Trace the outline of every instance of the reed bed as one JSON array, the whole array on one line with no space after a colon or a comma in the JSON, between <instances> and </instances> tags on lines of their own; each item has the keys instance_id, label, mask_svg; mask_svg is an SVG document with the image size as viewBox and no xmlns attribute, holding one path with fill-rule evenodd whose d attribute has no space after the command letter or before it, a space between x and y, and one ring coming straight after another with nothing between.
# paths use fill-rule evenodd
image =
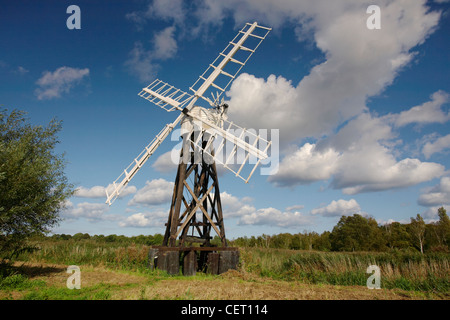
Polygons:
<instances>
[{"instance_id":1,"label":"reed bed","mask_svg":"<svg viewBox=\"0 0 450 320\"><path fill-rule=\"evenodd\" d=\"M263 248L240 248L240 268L242 272L251 273L258 276L290 281L296 281L313 284L351 285L366 286L370 274L366 273L368 266L377 265L381 272L381 287L388 289L398 288L406 290L436 292L446 295L450 295L449 261L450 253L429 253L423 255L417 252L402 252L398 251L378 253L370 252L326 252ZM126 270L144 272L149 272L148 265L148 254L149 246L116 242L112 243L88 240L63 240L51 241L47 240L36 244L40 249L32 253L25 253L17 258L22 261L54 263L68 265L81 265L102 266L118 270Z\"/></svg>"},{"instance_id":2,"label":"reed bed","mask_svg":"<svg viewBox=\"0 0 450 320\"><path fill-rule=\"evenodd\" d=\"M39 249L31 253L25 253L18 257L18 260L33 262L43 262L70 265L89 265L94 267L103 266L115 269L135 271L144 271L148 269L148 256L149 246L132 244L100 242L89 240L80 240L76 241L70 240L62 240L58 241L45 241L34 245Z\"/></svg>"},{"instance_id":3,"label":"reed bed","mask_svg":"<svg viewBox=\"0 0 450 320\"><path fill-rule=\"evenodd\" d=\"M265 249L246 248L241 250L241 262L243 270L261 275L280 279L300 281L313 284L322 283L336 285L357 285L366 286L368 277L372 275L365 272L370 265L375 265L380 268L381 282L381 287L389 289L398 288L406 290L439 292L450 293L449 262L449 253L431 253L423 255L419 253L403 252L386 252L382 253L364 252L320 252Z\"/></svg>"}]
</instances>

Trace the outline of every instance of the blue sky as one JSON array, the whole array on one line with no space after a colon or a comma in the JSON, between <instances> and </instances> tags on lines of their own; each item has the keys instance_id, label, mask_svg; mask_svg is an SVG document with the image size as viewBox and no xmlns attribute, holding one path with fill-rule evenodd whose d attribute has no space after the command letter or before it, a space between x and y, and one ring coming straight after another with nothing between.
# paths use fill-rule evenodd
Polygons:
<instances>
[{"instance_id":1,"label":"blue sky","mask_svg":"<svg viewBox=\"0 0 450 320\"><path fill-rule=\"evenodd\" d=\"M68 178L79 189L61 214L64 220L54 233L122 234L127 235L163 233L176 172L167 160L170 151L179 142L176 136L167 139L131 182L124 196L109 207L105 204L104 190L176 114L161 110L136 94L156 77L186 91L247 21L274 28L226 92L231 120L247 128L279 130L279 171L273 175L261 175L258 170L247 185L227 172L219 177L228 238L275 233L331 230L341 216L357 213L374 217L380 223L391 221L406 222L418 213L433 222L439 205L450 208L449 152L450 148L450 44L450 3L444 0L426 1L393 0L363 2L359 0L333 1L216 1L212 0L182 1L0 1L0 104L2 108L26 110L33 124L46 124L54 117L64 121L57 152L66 152ZM67 29L67 6L77 4L81 10L81 29ZM368 5L380 6L381 29L369 30L366 26Z\"/></svg>"}]
</instances>

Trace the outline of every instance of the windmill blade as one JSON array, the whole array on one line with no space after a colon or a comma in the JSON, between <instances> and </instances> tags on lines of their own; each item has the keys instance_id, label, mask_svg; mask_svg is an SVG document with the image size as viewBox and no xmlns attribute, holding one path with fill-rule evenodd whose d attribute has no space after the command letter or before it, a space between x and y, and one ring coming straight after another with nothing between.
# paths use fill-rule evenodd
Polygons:
<instances>
[{"instance_id":1,"label":"windmill blade","mask_svg":"<svg viewBox=\"0 0 450 320\"><path fill-rule=\"evenodd\" d=\"M190 89L196 97L204 99L211 104L211 101L207 98L206 91L211 87L218 90L218 95L215 100L219 102L219 98L225 91L230 84L236 77L239 72L272 29L258 25L256 21L253 24L247 23L238 33L232 41L228 45L209 66L193 85Z\"/></svg>"},{"instance_id":2,"label":"windmill blade","mask_svg":"<svg viewBox=\"0 0 450 320\"><path fill-rule=\"evenodd\" d=\"M201 121L202 125L194 127L186 137L191 146L193 146L197 160L203 158L203 161L212 161L210 159L223 166L245 181L247 183L262 160L268 159L267 153L271 145L271 141L269 141L254 132L244 129L229 121L223 120L225 130L212 123L194 115L191 116L196 120ZM243 174L243 170L246 165L254 165L247 175Z\"/></svg>"},{"instance_id":3,"label":"windmill blade","mask_svg":"<svg viewBox=\"0 0 450 320\"><path fill-rule=\"evenodd\" d=\"M112 184L112 190L110 194L106 189L106 194L107 198L106 203L110 205L113 203L123 189L135 175L160 145L167 137L174 128L182 119L185 116L181 113L176 120L172 123L165 126L160 132L145 148L134 160L123 172Z\"/></svg>"},{"instance_id":4,"label":"windmill blade","mask_svg":"<svg viewBox=\"0 0 450 320\"><path fill-rule=\"evenodd\" d=\"M138 95L160 107L165 110L169 112L176 110L182 110L187 103L193 98L193 96L162 81L157 79L149 85L141 90Z\"/></svg>"},{"instance_id":5,"label":"windmill blade","mask_svg":"<svg viewBox=\"0 0 450 320\"><path fill-rule=\"evenodd\" d=\"M265 159L268 157L267 154L255 147L245 142L242 138L235 135L234 132L243 131L244 133L249 132L244 129L240 127L229 121L223 120L221 121L224 123L224 127L226 126L229 128L225 129L207 120L193 113L194 112L188 111L190 112L185 112L185 114L202 123L201 128L207 128L204 130L212 131L216 134L218 134L231 143L255 156L260 159ZM213 130L209 129L212 128Z\"/></svg>"}]
</instances>

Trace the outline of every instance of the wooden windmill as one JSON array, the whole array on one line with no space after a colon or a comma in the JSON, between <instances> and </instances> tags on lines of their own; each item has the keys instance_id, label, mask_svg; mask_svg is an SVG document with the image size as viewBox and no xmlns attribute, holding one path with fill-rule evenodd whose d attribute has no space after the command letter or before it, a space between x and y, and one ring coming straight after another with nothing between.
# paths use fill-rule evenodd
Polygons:
<instances>
[{"instance_id":1,"label":"wooden windmill","mask_svg":"<svg viewBox=\"0 0 450 320\"><path fill-rule=\"evenodd\" d=\"M245 64L271 30L254 22L246 24L206 70L189 89L192 94L182 91L158 79L140 91L138 95L169 112L180 111L174 122L167 124L113 183L107 195L106 203L111 205L123 189L178 124L181 124L181 136L183 140L168 220L162 247L152 253L154 257L158 256L158 266L169 271L169 265L173 265L173 273L177 273L178 263L177 258L180 251L192 253L185 256L192 269L197 264L194 252L199 251L212 253L208 258L205 254L201 260L209 259L210 264L217 264L220 270L221 262L214 263L216 251L224 251L222 260L237 260L232 257L233 248L227 248L216 162L231 171L247 183L260 162L266 158L271 142L260 136L254 131L244 129L227 120L228 105L224 103L223 94ZM211 246L211 229L220 237L221 248ZM200 102L207 103L207 107L199 106Z\"/></svg>"}]
</instances>

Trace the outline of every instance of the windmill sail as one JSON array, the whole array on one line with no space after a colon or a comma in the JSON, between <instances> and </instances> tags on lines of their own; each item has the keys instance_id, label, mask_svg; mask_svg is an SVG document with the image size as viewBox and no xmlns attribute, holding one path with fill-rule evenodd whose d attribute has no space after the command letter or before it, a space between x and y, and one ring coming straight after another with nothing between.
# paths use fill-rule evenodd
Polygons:
<instances>
[{"instance_id":1,"label":"windmill sail","mask_svg":"<svg viewBox=\"0 0 450 320\"><path fill-rule=\"evenodd\" d=\"M208 67L205 71L190 88L194 95L205 100L211 104L217 104L221 96L237 75L271 30L271 28L264 27L254 22L253 24L247 23L238 33L235 37ZM213 102L207 97L213 95L215 100ZM217 91L215 97L213 91ZM211 94L208 93L208 88L211 92Z\"/></svg>"},{"instance_id":2,"label":"windmill sail","mask_svg":"<svg viewBox=\"0 0 450 320\"><path fill-rule=\"evenodd\" d=\"M271 145L271 141L259 135L253 130L249 130L240 127L229 121L223 120L224 124L222 128L203 120L195 119L202 122L201 126L193 127L191 131L186 135L189 145L193 147L195 156L203 161L206 159L213 159L214 162L221 165L232 172L247 183L260 163L269 157L267 153ZM250 171L243 171L245 165L254 165Z\"/></svg>"},{"instance_id":3,"label":"windmill sail","mask_svg":"<svg viewBox=\"0 0 450 320\"><path fill-rule=\"evenodd\" d=\"M140 91L138 95L160 107L168 111L181 110L185 108L190 110L199 97L206 101L212 106L217 105L221 96L243 67L271 30L271 28L261 26L254 22L253 24L247 23L238 33L235 37L210 65L205 71L189 89L195 94L193 96L158 79L154 81L148 86ZM213 97L214 101L207 97L209 90Z\"/></svg>"},{"instance_id":4,"label":"windmill sail","mask_svg":"<svg viewBox=\"0 0 450 320\"><path fill-rule=\"evenodd\" d=\"M160 132L145 148L112 184L112 189L110 194L106 191L107 198L106 203L111 205L118 196L123 189L135 175L160 145L167 137L177 124L181 121L184 116L183 114L180 114L178 118L172 123L165 126Z\"/></svg>"},{"instance_id":5,"label":"windmill sail","mask_svg":"<svg viewBox=\"0 0 450 320\"><path fill-rule=\"evenodd\" d=\"M232 145L232 155L224 160L214 156L207 147L195 141L189 141L201 149L203 153L211 155L216 161L232 171L247 182L262 159L266 159L270 142L256 135L255 140L251 143L246 142L244 138L250 132L242 128L242 133L238 135L235 134L237 126L227 121L227 129L223 129L224 120L217 124L198 116L193 112L189 112L200 97L214 107L218 106L220 97L271 30L271 28L264 27L254 23L248 23L240 30L236 36L189 89L193 92L193 95L176 88L158 79L140 91L138 95L169 112L176 110L183 111L174 122L166 125L152 141L112 184L113 188L110 194L107 190L107 202L110 206L123 189L180 121L188 117L202 123L202 135L208 130L213 132L210 139L222 140L222 145L219 145L218 151L223 149L226 141ZM239 149L247 153L242 164L236 172L231 167L231 161ZM241 176L241 171L245 163L250 163L251 156L256 157L257 161L249 176L245 178ZM213 100L207 97L210 92Z\"/></svg>"},{"instance_id":6,"label":"windmill sail","mask_svg":"<svg viewBox=\"0 0 450 320\"><path fill-rule=\"evenodd\" d=\"M160 80L156 79L148 87L142 89L138 95L147 100L164 109L169 112L176 110L181 110L193 97L193 96L164 82Z\"/></svg>"}]
</instances>

